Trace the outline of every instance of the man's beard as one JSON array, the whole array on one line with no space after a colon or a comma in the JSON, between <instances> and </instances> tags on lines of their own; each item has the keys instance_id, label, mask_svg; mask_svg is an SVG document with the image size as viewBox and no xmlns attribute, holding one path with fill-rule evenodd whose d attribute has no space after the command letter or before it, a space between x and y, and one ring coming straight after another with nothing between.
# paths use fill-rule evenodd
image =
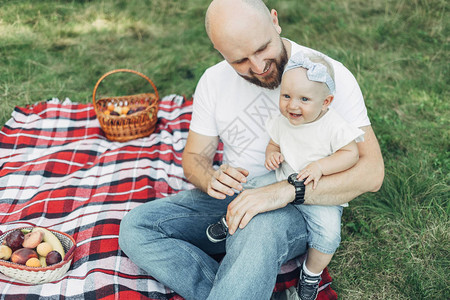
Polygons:
<instances>
[{"instance_id":1,"label":"man's beard","mask_svg":"<svg viewBox=\"0 0 450 300\"><path fill-rule=\"evenodd\" d=\"M251 76L244 75L238 74L242 77L251 83L259 86L264 88L273 89L277 88L280 84L284 69L285 66L288 60L287 53L284 45L280 40L282 48L281 55L279 61L275 59L271 59L267 61L269 67L274 63L276 67L274 71L265 78L264 77L265 81L262 81L256 77L254 72L250 70Z\"/></svg>"}]
</instances>

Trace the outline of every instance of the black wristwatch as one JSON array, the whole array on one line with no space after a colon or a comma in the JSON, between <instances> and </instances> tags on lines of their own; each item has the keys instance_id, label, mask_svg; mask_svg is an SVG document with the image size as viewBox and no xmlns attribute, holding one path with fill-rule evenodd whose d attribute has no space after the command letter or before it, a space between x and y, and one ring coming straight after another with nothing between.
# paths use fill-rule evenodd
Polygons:
<instances>
[{"instance_id":1,"label":"black wristwatch","mask_svg":"<svg viewBox=\"0 0 450 300\"><path fill-rule=\"evenodd\" d=\"M298 180L297 177L298 173L294 173L290 175L289 176L287 180L288 182L294 186L295 190L295 198L292 204L303 204L305 200L304 198L305 194L305 186L303 180Z\"/></svg>"}]
</instances>

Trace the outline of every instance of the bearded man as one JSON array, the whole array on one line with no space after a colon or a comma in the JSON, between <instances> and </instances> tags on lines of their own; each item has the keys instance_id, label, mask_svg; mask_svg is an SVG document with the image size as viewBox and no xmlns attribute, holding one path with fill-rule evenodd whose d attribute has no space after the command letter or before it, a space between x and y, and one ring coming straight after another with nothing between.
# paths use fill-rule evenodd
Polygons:
<instances>
[{"instance_id":1,"label":"bearded man","mask_svg":"<svg viewBox=\"0 0 450 300\"><path fill-rule=\"evenodd\" d=\"M322 177L320 185L313 191L309 184L300 196L296 186L285 181L269 185L259 182L259 188L242 190L250 181L269 172L264 168L265 150L269 137L264 126L267 119L278 113L279 86L285 65L291 55L300 51L315 51L280 37L281 29L276 11L268 9L261 0L213 0L206 13L206 31L214 47L225 57L223 61L207 69L199 81L194 96L194 105L191 125L182 161L185 176L198 188L143 204L130 211L121 222L119 245L132 261L162 283L186 299L270 299L281 264L306 252L307 248L307 232L302 214L291 202L300 200L305 205L341 205L364 193L377 191L381 186L384 175L383 161L378 143L370 124L361 91L353 75L340 63L329 58L335 71L336 92L332 107L349 122L365 131L364 142L358 143L360 158L357 164L346 172ZM226 213L229 234L225 242L211 243L205 233L207 227ZM218 168L213 168L213 158L220 139L224 143L223 164ZM225 256L220 264L209 255L225 252Z\"/></svg>"}]
</instances>

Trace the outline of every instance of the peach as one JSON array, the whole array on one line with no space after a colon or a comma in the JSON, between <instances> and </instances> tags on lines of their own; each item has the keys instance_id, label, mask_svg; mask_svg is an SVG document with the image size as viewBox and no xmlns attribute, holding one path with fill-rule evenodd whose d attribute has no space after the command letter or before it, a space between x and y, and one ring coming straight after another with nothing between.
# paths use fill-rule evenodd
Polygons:
<instances>
[{"instance_id":1,"label":"peach","mask_svg":"<svg viewBox=\"0 0 450 300\"><path fill-rule=\"evenodd\" d=\"M39 259L34 257L31 257L33 258L28 259L25 264L26 266L31 267L41 267L41 264Z\"/></svg>"},{"instance_id":2,"label":"peach","mask_svg":"<svg viewBox=\"0 0 450 300\"><path fill-rule=\"evenodd\" d=\"M38 257L37 253L33 250L28 248L22 248L13 252L11 256L11 260L12 262L25 265L26 261L33 257L38 258Z\"/></svg>"},{"instance_id":3,"label":"peach","mask_svg":"<svg viewBox=\"0 0 450 300\"><path fill-rule=\"evenodd\" d=\"M12 251L12 249L6 245L1 245L0 248L0 259L7 260L11 257Z\"/></svg>"},{"instance_id":4,"label":"peach","mask_svg":"<svg viewBox=\"0 0 450 300\"><path fill-rule=\"evenodd\" d=\"M33 249L37 247L42 241L44 237L44 233L41 231L34 231L36 232L31 232L26 234L23 241L22 246L25 248Z\"/></svg>"}]
</instances>

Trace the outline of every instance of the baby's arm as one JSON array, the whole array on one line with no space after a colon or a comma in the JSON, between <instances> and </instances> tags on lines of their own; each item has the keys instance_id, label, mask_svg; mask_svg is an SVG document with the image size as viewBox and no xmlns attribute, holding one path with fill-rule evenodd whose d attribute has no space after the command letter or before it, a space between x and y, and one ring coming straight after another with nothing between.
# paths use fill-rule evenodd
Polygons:
<instances>
[{"instance_id":1,"label":"baby's arm","mask_svg":"<svg viewBox=\"0 0 450 300\"><path fill-rule=\"evenodd\" d=\"M266 148L266 154L265 167L269 170L274 170L278 168L280 164L284 161L284 158L280 151L280 146L277 144L271 139Z\"/></svg>"},{"instance_id":2,"label":"baby's arm","mask_svg":"<svg viewBox=\"0 0 450 300\"><path fill-rule=\"evenodd\" d=\"M300 171L297 177L300 180L304 180L305 185L313 181L313 189L315 189L322 175L329 175L341 172L346 170L350 168L356 164L359 158L359 154L356 142L353 141L341 148L331 155L311 163L304 168L304 169Z\"/></svg>"}]
</instances>

